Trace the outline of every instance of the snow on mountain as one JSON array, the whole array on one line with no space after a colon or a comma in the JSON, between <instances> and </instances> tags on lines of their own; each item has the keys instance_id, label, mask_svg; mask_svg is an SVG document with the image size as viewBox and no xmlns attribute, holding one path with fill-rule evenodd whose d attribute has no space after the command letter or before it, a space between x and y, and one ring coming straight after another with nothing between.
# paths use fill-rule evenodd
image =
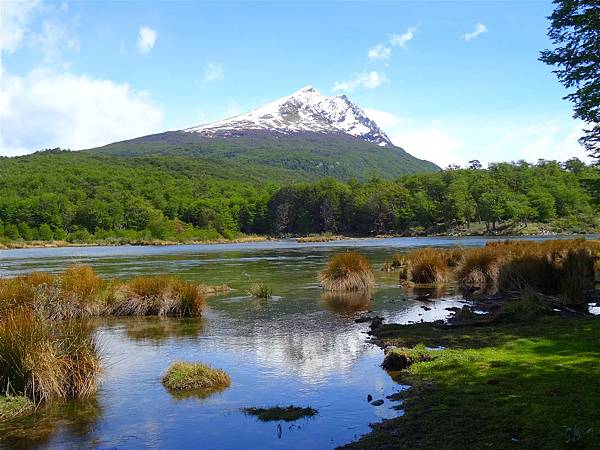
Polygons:
<instances>
[{"instance_id":1,"label":"snow on mountain","mask_svg":"<svg viewBox=\"0 0 600 450\"><path fill-rule=\"evenodd\" d=\"M220 137L237 136L253 130L269 131L274 133L289 134L307 131L321 133L345 133L381 146L393 146L389 138L378 125L344 95L332 97L324 96L309 85L288 96L262 106L250 112L217 122L201 125L183 130L184 132L195 133L210 137Z\"/></svg>"}]
</instances>

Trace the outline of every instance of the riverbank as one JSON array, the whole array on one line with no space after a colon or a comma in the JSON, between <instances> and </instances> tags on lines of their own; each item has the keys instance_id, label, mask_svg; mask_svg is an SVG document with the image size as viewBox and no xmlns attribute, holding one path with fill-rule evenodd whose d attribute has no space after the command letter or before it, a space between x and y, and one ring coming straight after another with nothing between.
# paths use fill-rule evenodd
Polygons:
<instances>
[{"instance_id":1,"label":"riverbank","mask_svg":"<svg viewBox=\"0 0 600 450\"><path fill-rule=\"evenodd\" d=\"M413 364L403 371L389 373L398 381L412 387L397 396L403 400L405 415L372 426L374 431L343 449L432 449L534 448L545 449L570 448L593 449L600 440L600 392L598 381L600 374L600 352L597 345L600 340L600 319L595 317L571 317L551 316L528 322L472 327L437 327L432 324L382 326L376 333L379 345L412 348L418 345L425 346L431 359Z\"/></svg>"},{"instance_id":2,"label":"riverbank","mask_svg":"<svg viewBox=\"0 0 600 450\"><path fill-rule=\"evenodd\" d=\"M158 247L165 246L233 244L278 241L287 239L264 235L249 235L230 239L187 240L179 241L154 239L144 240L132 240L116 238L81 242L60 240L46 241L8 241L0 242L0 250L31 249L47 248L80 247L154 246ZM444 233L440 232L423 233L411 232L400 234L386 234L371 236L338 235L326 234L299 236L287 238L301 244L321 243L354 240L424 237L456 238L460 237L542 237L546 236L557 237L563 236L584 235L583 232L550 232L545 229L537 229L529 227L518 230L509 227L494 233L487 233L474 227L470 231L457 229L449 230Z\"/></svg>"}]
</instances>

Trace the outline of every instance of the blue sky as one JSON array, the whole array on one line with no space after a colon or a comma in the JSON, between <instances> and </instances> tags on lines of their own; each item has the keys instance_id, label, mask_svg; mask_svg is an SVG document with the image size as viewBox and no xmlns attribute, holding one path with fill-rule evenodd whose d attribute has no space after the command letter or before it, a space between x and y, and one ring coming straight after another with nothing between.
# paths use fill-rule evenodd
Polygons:
<instances>
[{"instance_id":1,"label":"blue sky","mask_svg":"<svg viewBox=\"0 0 600 450\"><path fill-rule=\"evenodd\" d=\"M454 162L462 165L474 157L483 161L557 159L585 155L576 142L581 124L571 119L571 104L561 99L566 93L549 68L537 60L539 51L551 45L546 37L547 19L553 8L550 1L487 2L240 2L60 2L26 1L0 4L2 21L2 110L1 154L18 154L56 146L79 149L169 129L178 129L231 116L290 93L308 84L328 95L345 94L371 115L396 143L412 153L444 165Z\"/></svg>"}]
</instances>

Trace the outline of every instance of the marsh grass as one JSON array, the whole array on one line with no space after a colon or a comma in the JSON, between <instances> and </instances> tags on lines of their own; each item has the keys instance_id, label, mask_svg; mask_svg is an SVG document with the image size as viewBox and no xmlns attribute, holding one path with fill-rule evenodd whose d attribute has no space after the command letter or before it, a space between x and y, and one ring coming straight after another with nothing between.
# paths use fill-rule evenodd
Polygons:
<instances>
[{"instance_id":1,"label":"marsh grass","mask_svg":"<svg viewBox=\"0 0 600 450\"><path fill-rule=\"evenodd\" d=\"M358 253L351 251L347 251L333 256L327 263L325 267L319 275L319 281L325 291L363 291L372 288L374 284L374 278L371 266L366 259Z\"/></svg>"},{"instance_id":2,"label":"marsh grass","mask_svg":"<svg viewBox=\"0 0 600 450\"><path fill-rule=\"evenodd\" d=\"M319 413L316 409L309 407L304 408L291 405L287 407L281 407L277 406L268 408L255 408L257 407L243 408L242 410L245 414L255 416L260 420L265 422L270 421L284 421L289 422L298 420L304 417L312 417Z\"/></svg>"},{"instance_id":3,"label":"marsh grass","mask_svg":"<svg viewBox=\"0 0 600 450\"><path fill-rule=\"evenodd\" d=\"M153 277L136 277L120 286L115 295L115 304L110 310L110 314L121 316L147 316L194 317L200 316L205 302L204 295L200 286L173 277L161 276Z\"/></svg>"},{"instance_id":4,"label":"marsh grass","mask_svg":"<svg viewBox=\"0 0 600 450\"><path fill-rule=\"evenodd\" d=\"M252 296L257 298L268 299L272 297L272 288L263 282L255 282L249 287L248 294Z\"/></svg>"},{"instance_id":5,"label":"marsh grass","mask_svg":"<svg viewBox=\"0 0 600 450\"><path fill-rule=\"evenodd\" d=\"M209 392L222 390L230 386L231 380L228 374L224 371L220 369L216 369L204 364L198 363L190 363L181 361L177 361L172 364L163 377L162 381L166 388L172 391L205 391Z\"/></svg>"},{"instance_id":6,"label":"marsh grass","mask_svg":"<svg viewBox=\"0 0 600 450\"><path fill-rule=\"evenodd\" d=\"M431 248L423 248L412 251L408 254L406 260L407 260L406 281L418 284L444 284L448 282L450 273L448 251Z\"/></svg>"},{"instance_id":7,"label":"marsh grass","mask_svg":"<svg viewBox=\"0 0 600 450\"><path fill-rule=\"evenodd\" d=\"M593 288L595 272L600 256L600 242L581 239L570 240L526 241L499 241L487 243L484 247L472 248L437 249L433 248L415 250L406 255L406 271L401 274L401 281L419 284L425 283L442 284L454 276L463 292L472 297L487 295L506 294L516 297L530 289L548 295L558 295L565 304L575 305L583 301L585 292Z\"/></svg>"},{"instance_id":8,"label":"marsh grass","mask_svg":"<svg viewBox=\"0 0 600 450\"><path fill-rule=\"evenodd\" d=\"M58 398L82 398L96 391L96 379L100 369L99 356L91 330L81 322L55 322L44 319L31 310L20 308L3 316L0 322L0 384L5 395L24 395L36 403Z\"/></svg>"}]
</instances>

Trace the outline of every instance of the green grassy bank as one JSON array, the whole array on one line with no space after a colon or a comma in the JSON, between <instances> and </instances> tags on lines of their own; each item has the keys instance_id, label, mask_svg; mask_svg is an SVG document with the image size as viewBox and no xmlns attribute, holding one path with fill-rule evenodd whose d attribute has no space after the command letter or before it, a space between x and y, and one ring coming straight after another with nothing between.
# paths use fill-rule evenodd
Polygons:
<instances>
[{"instance_id":1,"label":"green grassy bank","mask_svg":"<svg viewBox=\"0 0 600 450\"><path fill-rule=\"evenodd\" d=\"M600 319L567 318L554 316L527 323L442 329L426 324L408 326L394 325L384 326L378 335L381 344L401 347L426 346L444 346L443 350L430 351L433 360L415 363L403 372L390 373L413 388L403 393L405 416L374 425L373 432L345 448L354 449L560 449L565 448L598 449L600 440Z\"/></svg>"}]
</instances>

